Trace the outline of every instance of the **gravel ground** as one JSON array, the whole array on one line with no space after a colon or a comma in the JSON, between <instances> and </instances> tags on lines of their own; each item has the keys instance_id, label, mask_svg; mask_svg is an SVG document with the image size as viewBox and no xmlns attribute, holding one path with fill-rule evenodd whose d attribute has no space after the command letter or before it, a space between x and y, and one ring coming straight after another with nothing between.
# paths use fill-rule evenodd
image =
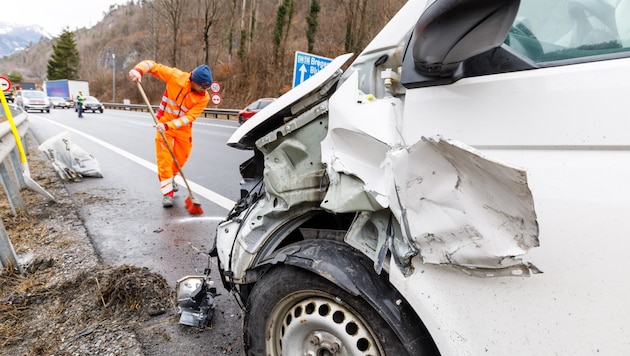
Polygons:
<instances>
[{"instance_id":1,"label":"gravel ground","mask_svg":"<svg viewBox=\"0 0 630 356\"><path fill-rule=\"evenodd\" d=\"M0 208L2 220L18 256L23 274L15 268L5 269L0 275L0 355L171 355L175 349L187 354L190 339L208 337L212 324L204 328L184 327L179 325L174 302L174 292L163 277L146 269L128 265L118 266L103 265L95 252L74 202L44 154L36 149L38 143L27 133L27 146L31 148L28 159L32 179L56 198L58 202L49 202L43 196L26 189L21 192L27 209L14 215L4 192L0 193ZM215 334L210 336L217 338L203 354L243 355L241 340L223 340Z\"/></svg>"}]
</instances>

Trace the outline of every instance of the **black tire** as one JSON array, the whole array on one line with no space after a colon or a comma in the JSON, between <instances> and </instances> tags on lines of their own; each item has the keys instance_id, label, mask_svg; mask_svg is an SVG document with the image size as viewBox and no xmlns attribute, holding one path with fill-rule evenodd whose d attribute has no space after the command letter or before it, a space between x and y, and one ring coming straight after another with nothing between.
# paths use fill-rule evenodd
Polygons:
<instances>
[{"instance_id":1,"label":"black tire","mask_svg":"<svg viewBox=\"0 0 630 356\"><path fill-rule=\"evenodd\" d=\"M243 124L245 121L244 117L240 115L239 114L238 120L239 124Z\"/></svg>"},{"instance_id":2,"label":"black tire","mask_svg":"<svg viewBox=\"0 0 630 356\"><path fill-rule=\"evenodd\" d=\"M293 266L281 265L266 272L256 284L249 297L244 322L244 338L247 355L387 355L402 356L408 354L392 329L367 302L360 298L349 294L329 281L311 272Z\"/></svg>"}]
</instances>

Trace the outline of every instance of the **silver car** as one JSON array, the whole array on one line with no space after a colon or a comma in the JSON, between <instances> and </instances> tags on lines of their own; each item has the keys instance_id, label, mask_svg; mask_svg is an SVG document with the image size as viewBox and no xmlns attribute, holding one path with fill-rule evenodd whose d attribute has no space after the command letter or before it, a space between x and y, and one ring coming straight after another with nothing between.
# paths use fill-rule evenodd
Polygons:
<instances>
[{"instance_id":1,"label":"silver car","mask_svg":"<svg viewBox=\"0 0 630 356\"><path fill-rule=\"evenodd\" d=\"M67 100L62 97L56 97L54 96L49 98L52 107L55 108L61 108L65 109L71 107L71 105Z\"/></svg>"},{"instance_id":2,"label":"silver car","mask_svg":"<svg viewBox=\"0 0 630 356\"><path fill-rule=\"evenodd\" d=\"M38 110L41 112L47 111L45 112L50 113L51 105L49 99L43 91L35 90L19 90L16 92L15 101L16 105L22 108L26 111L33 110Z\"/></svg>"}]
</instances>

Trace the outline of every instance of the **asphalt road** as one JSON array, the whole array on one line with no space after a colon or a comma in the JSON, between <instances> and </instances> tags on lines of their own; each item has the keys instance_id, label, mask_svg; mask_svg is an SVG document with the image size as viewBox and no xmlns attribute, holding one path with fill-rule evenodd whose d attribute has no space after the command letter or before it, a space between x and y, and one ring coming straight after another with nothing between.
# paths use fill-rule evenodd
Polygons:
<instances>
[{"instance_id":1,"label":"asphalt road","mask_svg":"<svg viewBox=\"0 0 630 356\"><path fill-rule=\"evenodd\" d=\"M179 278L189 275L201 274L209 265L212 271L211 276L221 294L217 299L217 309L210 328L199 330L179 325L172 317L156 326L168 342L146 346L148 355L201 354L230 354L237 355L242 353L241 326L242 318L241 311L233 298L220 284L215 259L208 259L208 251L212 245L217 224L224 218L239 194L239 180L238 165L249 157L250 153L229 148L225 143L238 126L237 122L212 119L198 119L194 125L193 151L184 171L195 196L201 201L204 215L189 215L183 200L189 195L184 185L180 184L173 208L165 209L161 206L161 195L154 162L154 134L153 121L148 113L107 110L103 113L85 113L81 120L73 110L54 109L49 113L29 113L30 129L39 144L67 131L73 143L93 155L98 162L104 178L85 178L80 182L66 184L69 194L89 199L90 203L80 207L80 213L93 244L104 263L116 265L126 264L145 267L164 276L173 288Z\"/></svg>"}]
</instances>

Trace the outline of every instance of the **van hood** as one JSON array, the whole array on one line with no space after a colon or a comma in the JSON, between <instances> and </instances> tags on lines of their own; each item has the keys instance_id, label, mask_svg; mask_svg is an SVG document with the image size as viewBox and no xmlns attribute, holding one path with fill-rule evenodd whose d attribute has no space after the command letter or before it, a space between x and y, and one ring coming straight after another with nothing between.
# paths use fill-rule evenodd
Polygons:
<instances>
[{"instance_id":1,"label":"van hood","mask_svg":"<svg viewBox=\"0 0 630 356\"><path fill-rule=\"evenodd\" d=\"M354 54L350 53L339 56L317 73L270 104L240 126L228 140L227 144L232 147L242 149L253 149L257 140L273 130L274 130L286 123L284 119L298 114L305 111L325 98L334 88L342 73L341 69L349 60Z\"/></svg>"}]
</instances>

